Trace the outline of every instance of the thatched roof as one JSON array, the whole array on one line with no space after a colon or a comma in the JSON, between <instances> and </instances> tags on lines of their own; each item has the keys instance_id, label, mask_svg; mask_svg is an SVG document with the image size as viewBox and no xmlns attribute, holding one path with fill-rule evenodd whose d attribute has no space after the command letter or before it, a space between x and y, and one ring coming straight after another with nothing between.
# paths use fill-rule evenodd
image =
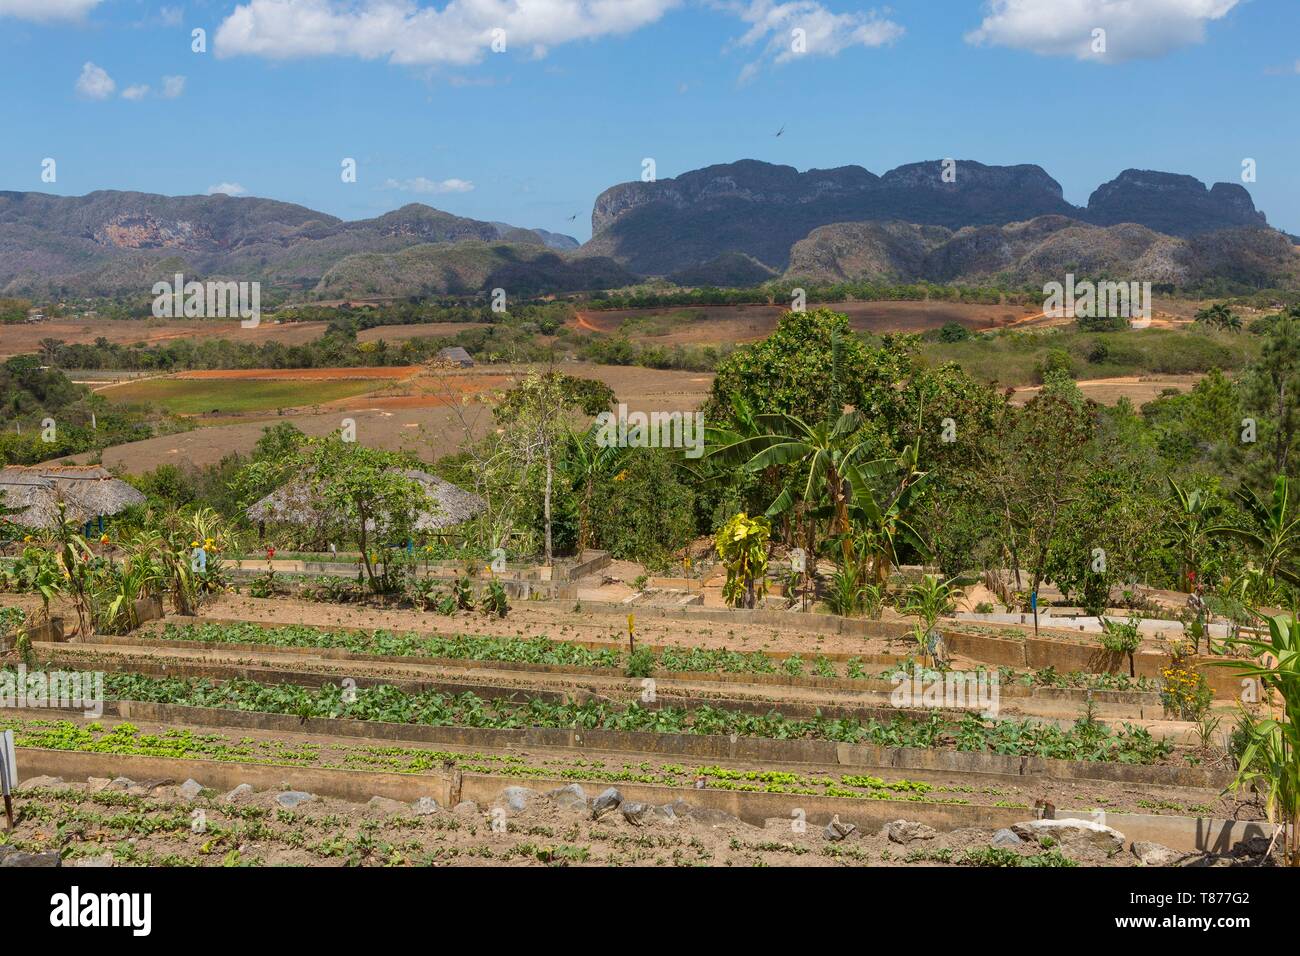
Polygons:
<instances>
[{"instance_id":1,"label":"thatched roof","mask_svg":"<svg viewBox=\"0 0 1300 956\"><path fill-rule=\"evenodd\" d=\"M99 466L73 466L40 465L31 467L11 466L0 468L0 490L4 495L0 502L8 509L22 509L8 518L12 523L32 528L52 528L58 520L58 505L63 502L67 518L81 522L116 514L128 507L146 501L145 495Z\"/></svg>"},{"instance_id":2,"label":"thatched roof","mask_svg":"<svg viewBox=\"0 0 1300 956\"><path fill-rule=\"evenodd\" d=\"M464 347L456 346L439 349L435 357L441 362L458 365L462 367L473 367L475 363L473 358Z\"/></svg>"},{"instance_id":3,"label":"thatched roof","mask_svg":"<svg viewBox=\"0 0 1300 956\"><path fill-rule=\"evenodd\" d=\"M423 485L430 500L436 503L436 509L424 512L417 519L415 527L418 531L435 530L460 524L472 518L486 507L482 499L437 476L416 469L404 469L397 472L402 476L414 479ZM308 478L298 478L250 506L245 512L252 521L274 521L319 528L328 523L331 517L322 511L319 499Z\"/></svg>"}]
</instances>

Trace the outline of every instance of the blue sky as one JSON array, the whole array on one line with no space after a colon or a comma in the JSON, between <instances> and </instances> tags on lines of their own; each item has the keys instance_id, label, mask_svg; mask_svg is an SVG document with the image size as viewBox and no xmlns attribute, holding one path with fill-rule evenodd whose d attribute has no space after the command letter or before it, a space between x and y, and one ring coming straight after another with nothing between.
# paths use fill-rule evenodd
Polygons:
<instances>
[{"instance_id":1,"label":"blue sky","mask_svg":"<svg viewBox=\"0 0 1300 956\"><path fill-rule=\"evenodd\" d=\"M806 168L857 164L879 173L902 163L947 157L994 163L1038 163L1063 184L1067 199L1082 204L1096 186L1129 166L1189 173L1204 181L1240 181L1243 158L1257 160L1257 182L1244 184L1275 226L1300 233L1300 99L1300 4L1290 0L905 0L874 7L827 0L369 0L0 0L0 188L78 195L101 188L195 195L216 188L296 202L346 218L373 216L415 200L462 215L588 236L592 200L604 187L640 177L643 157L654 157L659 177L749 157ZM504 23L506 51L490 50L492 23ZM358 182L341 182L340 161L357 159ZM191 52L192 29L207 30L207 53ZM41 182L41 161L57 161L57 182ZM806 30L805 52L791 51L791 29ZM1092 25L1106 29L1106 51L1093 50Z\"/></svg>"}]
</instances>

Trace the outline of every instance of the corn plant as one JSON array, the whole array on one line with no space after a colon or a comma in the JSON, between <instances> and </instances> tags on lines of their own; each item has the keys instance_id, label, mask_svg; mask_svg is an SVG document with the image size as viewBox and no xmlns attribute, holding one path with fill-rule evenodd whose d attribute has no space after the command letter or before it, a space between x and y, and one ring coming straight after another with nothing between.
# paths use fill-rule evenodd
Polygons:
<instances>
[{"instance_id":1,"label":"corn plant","mask_svg":"<svg viewBox=\"0 0 1300 956\"><path fill-rule=\"evenodd\" d=\"M1212 665L1232 667L1243 678L1257 680L1265 692L1275 692L1281 697L1281 714L1256 720L1248 718L1239 726L1238 735L1243 740L1234 787L1261 786L1266 792L1266 809L1269 821L1278 826L1289 864L1300 867L1300 619L1294 613L1267 618L1268 640L1240 637L1234 642L1252 651L1253 659L1244 661L1214 661Z\"/></svg>"}]
</instances>

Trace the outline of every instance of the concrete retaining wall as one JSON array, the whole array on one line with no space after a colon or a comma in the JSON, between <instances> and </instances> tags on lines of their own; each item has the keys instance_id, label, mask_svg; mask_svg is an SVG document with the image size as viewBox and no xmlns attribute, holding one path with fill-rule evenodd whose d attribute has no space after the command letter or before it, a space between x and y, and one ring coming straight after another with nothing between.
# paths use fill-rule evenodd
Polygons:
<instances>
[{"instance_id":1,"label":"concrete retaining wall","mask_svg":"<svg viewBox=\"0 0 1300 956\"><path fill-rule=\"evenodd\" d=\"M939 749L895 748L812 739L778 739L571 728L502 729L393 723L342 718L299 718L295 716L134 701L108 701L104 709L105 716L175 725L258 729L281 733L310 734L402 744L428 744L472 750L546 748L656 754L712 761L743 761L762 764L792 764L979 774L1013 778L1040 776L1082 781L1092 779L1222 790L1231 783L1232 775L1199 768L1058 760ZM58 709L41 710L44 716L59 714Z\"/></svg>"},{"instance_id":2,"label":"concrete retaining wall","mask_svg":"<svg viewBox=\"0 0 1300 956\"><path fill-rule=\"evenodd\" d=\"M338 648L289 647L248 643L203 642L155 638L96 636L85 644L107 644L142 648L199 649L237 653L274 653L280 655L329 660L435 666L441 668L479 669L580 677L609 677L622 675L621 669L517 662L356 653ZM866 678L795 677L785 674L656 670L653 677L660 682L705 683L741 683L753 686L783 688L802 688L855 693L889 693L895 685L889 680ZM1099 716L1143 717L1161 710L1160 695L1154 692L1096 690L1091 693ZM1012 683L998 687L1001 699L1057 704L1059 711L1074 713L1086 702L1087 692L1081 688L1038 687ZM880 654L860 658L865 667L887 668L897 663L895 659Z\"/></svg>"}]
</instances>

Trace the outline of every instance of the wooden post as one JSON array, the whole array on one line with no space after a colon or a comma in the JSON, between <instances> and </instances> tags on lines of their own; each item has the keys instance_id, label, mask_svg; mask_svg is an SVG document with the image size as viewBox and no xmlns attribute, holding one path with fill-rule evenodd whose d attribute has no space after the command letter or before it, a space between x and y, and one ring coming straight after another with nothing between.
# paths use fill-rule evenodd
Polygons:
<instances>
[{"instance_id":1,"label":"wooden post","mask_svg":"<svg viewBox=\"0 0 1300 956\"><path fill-rule=\"evenodd\" d=\"M13 734L12 730L5 730L0 737L0 789L3 793L4 804L8 830L12 831L14 827L14 820L12 798L12 792L17 783L16 759L15 755Z\"/></svg>"}]
</instances>

